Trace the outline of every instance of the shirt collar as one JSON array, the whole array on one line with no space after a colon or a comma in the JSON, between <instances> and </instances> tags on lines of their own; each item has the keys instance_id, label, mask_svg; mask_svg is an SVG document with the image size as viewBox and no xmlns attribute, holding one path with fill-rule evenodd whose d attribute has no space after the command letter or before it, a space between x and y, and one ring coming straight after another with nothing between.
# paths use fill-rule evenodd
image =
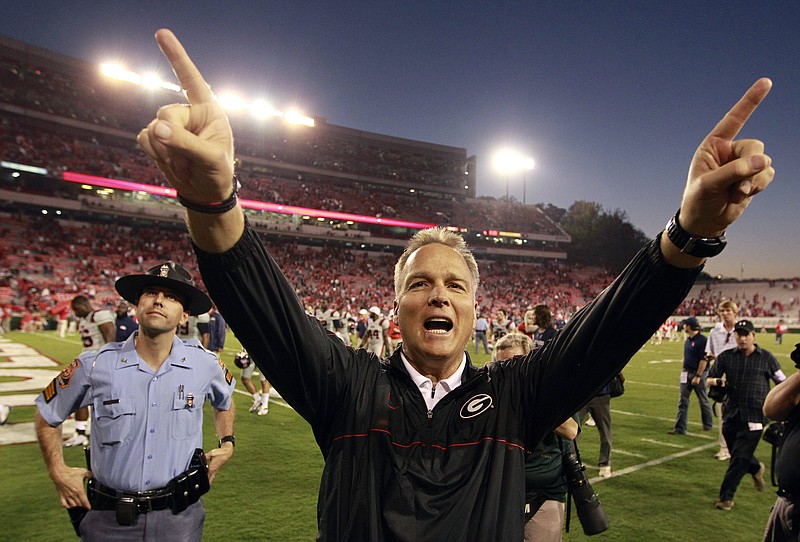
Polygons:
<instances>
[{"instance_id":1,"label":"shirt collar","mask_svg":"<svg viewBox=\"0 0 800 542\"><path fill-rule=\"evenodd\" d=\"M418 372L410 363L403 352L401 350L401 359L409 375L420 390L432 388L432 381L427 377ZM455 372L447 378L439 381L437 385L441 384L447 392L451 391L459 386L462 380L462 376L466 366L466 354L464 354L461 363Z\"/></svg>"}]
</instances>

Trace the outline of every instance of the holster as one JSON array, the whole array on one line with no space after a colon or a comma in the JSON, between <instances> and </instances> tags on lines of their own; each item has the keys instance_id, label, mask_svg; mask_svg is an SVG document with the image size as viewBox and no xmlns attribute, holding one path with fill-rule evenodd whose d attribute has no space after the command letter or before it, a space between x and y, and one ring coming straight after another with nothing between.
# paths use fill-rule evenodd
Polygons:
<instances>
[{"instance_id":1,"label":"holster","mask_svg":"<svg viewBox=\"0 0 800 542\"><path fill-rule=\"evenodd\" d=\"M178 514L199 500L201 496L210 490L210 484L208 476L208 467L203 450L197 447L190 461L189 469L174 478L169 482L168 486L172 494L172 502L171 509L173 514Z\"/></svg>"},{"instance_id":2,"label":"holster","mask_svg":"<svg viewBox=\"0 0 800 542\"><path fill-rule=\"evenodd\" d=\"M70 520L77 536L81 537L80 528L80 524L84 518L88 511L86 508L80 507L72 507L67 509ZM91 470L90 450L90 446L85 446L84 450L87 469ZM86 485L87 496L88 494L88 485L92 483L92 479L89 479Z\"/></svg>"}]
</instances>

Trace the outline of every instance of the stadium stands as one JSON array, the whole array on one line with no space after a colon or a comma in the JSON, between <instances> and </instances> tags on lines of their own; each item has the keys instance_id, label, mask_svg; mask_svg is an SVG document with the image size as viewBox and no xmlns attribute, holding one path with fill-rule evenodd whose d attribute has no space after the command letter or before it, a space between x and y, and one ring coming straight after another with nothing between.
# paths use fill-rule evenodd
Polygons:
<instances>
[{"instance_id":1,"label":"stadium stands","mask_svg":"<svg viewBox=\"0 0 800 542\"><path fill-rule=\"evenodd\" d=\"M90 293L100 305L114 303L113 283L117 276L142 269L170 257L191 265L193 258L182 221L182 211L172 199L139 192L97 190L61 181L64 171L138 182L150 186L167 186L161 175L135 143L135 133L149 121L158 106L176 101L175 93L148 89L103 77L96 66L0 36L0 202L3 229L0 241L0 304L43 311L79 292ZM557 313L568 315L594 297L613 278L603 270L573 268L564 263L569 236L537 206L476 196L476 159L460 148L405 139L332 125L319 118L313 128L290 125L275 119L259 122L231 112L237 143L237 173L243 183L242 198L329 211L438 224L457 228L474 248L482 269L482 286L478 294L481 310L490 313L501 307L519 318L528 306L545 302ZM393 298L390 268L412 229L322 219L318 217L247 211L307 304L335 306L353 311L375 304L390 306ZM679 314L711 314L720 297L736 298L748 316L797 316L797 283L737 285L714 284L713 289L694 288ZM47 208L58 209L64 215L40 215Z\"/></svg>"}]
</instances>

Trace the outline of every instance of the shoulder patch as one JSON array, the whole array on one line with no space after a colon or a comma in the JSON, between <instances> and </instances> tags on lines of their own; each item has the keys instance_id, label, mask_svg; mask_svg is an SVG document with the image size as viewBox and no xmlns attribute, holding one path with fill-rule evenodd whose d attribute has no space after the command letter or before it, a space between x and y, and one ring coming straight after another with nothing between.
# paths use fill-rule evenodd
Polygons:
<instances>
[{"instance_id":1,"label":"shoulder patch","mask_svg":"<svg viewBox=\"0 0 800 542\"><path fill-rule=\"evenodd\" d=\"M229 386L232 382L233 378L232 374L221 359L217 358L217 362L223 371L226 382Z\"/></svg>"},{"instance_id":2,"label":"shoulder patch","mask_svg":"<svg viewBox=\"0 0 800 542\"><path fill-rule=\"evenodd\" d=\"M57 384L58 387L63 389L69 387L71 379L74 374L74 372L80 365L80 361L77 357L73 362L66 366L61 372L54 380Z\"/></svg>"}]
</instances>

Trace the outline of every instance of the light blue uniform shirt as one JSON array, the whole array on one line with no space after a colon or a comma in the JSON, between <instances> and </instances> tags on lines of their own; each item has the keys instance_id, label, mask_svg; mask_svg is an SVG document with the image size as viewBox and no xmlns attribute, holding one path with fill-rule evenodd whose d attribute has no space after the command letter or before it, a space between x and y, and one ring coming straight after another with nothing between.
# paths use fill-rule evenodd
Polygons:
<instances>
[{"instance_id":1,"label":"light blue uniform shirt","mask_svg":"<svg viewBox=\"0 0 800 542\"><path fill-rule=\"evenodd\" d=\"M124 342L108 344L99 349L85 352L63 370L35 400L43 419L52 426L60 424L79 407L92 405L91 446L91 471L98 482L119 490L133 492L161 489L173 478L187 469L194 450L202 447L203 405L207 400L215 409L228 410L235 384L231 374L214 354L202 348L198 341L174 338L171 353L156 373L140 358L134 347L134 338L138 332Z\"/></svg>"}]
</instances>

